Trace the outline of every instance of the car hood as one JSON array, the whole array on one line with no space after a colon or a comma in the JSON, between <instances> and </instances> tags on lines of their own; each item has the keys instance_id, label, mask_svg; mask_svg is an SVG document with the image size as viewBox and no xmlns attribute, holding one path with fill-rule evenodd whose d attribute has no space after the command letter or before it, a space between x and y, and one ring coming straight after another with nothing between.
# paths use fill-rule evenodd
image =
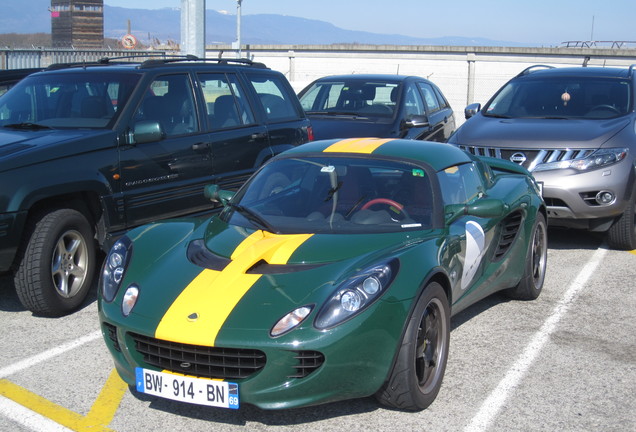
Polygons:
<instances>
[{"instance_id":1,"label":"car hood","mask_svg":"<svg viewBox=\"0 0 636 432\"><path fill-rule=\"evenodd\" d=\"M347 116L337 116L309 115L314 134L315 140L339 138L370 137L389 138L398 136L398 131L393 129L389 119L383 118L374 118Z\"/></svg>"},{"instance_id":2,"label":"car hood","mask_svg":"<svg viewBox=\"0 0 636 432\"><path fill-rule=\"evenodd\" d=\"M65 157L87 151L91 151L101 147L113 146L114 139L100 139L100 137L115 134L110 130L53 130L49 129L30 131L0 128L0 171L37 163L52 159ZM81 145L69 145L78 141L83 141Z\"/></svg>"},{"instance_id":3,"label":"car hood","mask_svg":"<svg viewBox=\"0 0 636 432\"><path fill-rule=\"evenodd\" d=\"M462 125L449 142L460 145L508 148L536 149L549 148L599 148L630 123L630 119L624 117L616 119L603 120L561 119L509 119L491 118L478 114Z\"/></svg>"},{"instance_id":4,"label":"car hood","mask_svg":"<svg viewBox=\"0 0 636 432\"><path fill-rule=\"evenodd\" d=\"M190 231L185 221L154 225L155 229L141 228L133 232L135 256L127 270L124 286L134 281L140 288L140 300L130 316L126 320L126 324L162 339L198 345L211 345L221 333L230 338L251 338L252 333L265 337L275 322L299 306L308 305L318 310L343 282L363 269L399 256L426 237L436 241L435 235L413 238L413 232L407 233L342 235L332 234L300 234L280 235L228 225L214 217L201 238L201 230ZM149 234L145 239L137 236L144 231ZM165 245L168 238L172 246Z\"/></svg>"}]
</instances>

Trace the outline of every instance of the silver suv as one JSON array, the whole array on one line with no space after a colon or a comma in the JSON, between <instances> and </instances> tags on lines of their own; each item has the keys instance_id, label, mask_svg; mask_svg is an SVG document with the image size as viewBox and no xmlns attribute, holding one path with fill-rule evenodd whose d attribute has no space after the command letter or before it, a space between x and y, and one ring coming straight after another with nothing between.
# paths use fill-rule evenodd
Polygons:
<instances>
[{"instance_id":1,"label":"silver suv","mask_svg":"<svg viewBox=\"0 0 636 432\"><path fill-rule=\"evenodd\" d=\"M605 232L610 246L617 249L636 249L635 209L636 189L636 117L634 101L636 84L635 78L636 64L627 69L582 67L570 68L554 68L549 66L537 65L526 69L508 82L481 108L480 104L471 104L465 110L466 121L448 141L474 154L508 159L527 168L542 186L551 225Z\"/></svg>"}]
</instances>

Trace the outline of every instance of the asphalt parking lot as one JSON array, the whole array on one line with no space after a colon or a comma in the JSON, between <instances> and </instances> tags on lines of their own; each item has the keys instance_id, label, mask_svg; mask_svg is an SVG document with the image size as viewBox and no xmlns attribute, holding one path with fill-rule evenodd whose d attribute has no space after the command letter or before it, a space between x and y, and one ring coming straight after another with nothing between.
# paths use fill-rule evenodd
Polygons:
<instances>
[{"instance_id":1,"label":"asphalt parking lot","mask_svg":"<svg viewBox=\"0 0 636 432\"><path fill-rule=\"evenodd\" d=\"M449 358L443 386L437 399L427 410L417 413L395 411L379 406L372 397L288 411L265 411L246 405L236 411L182 404L131 392L117 376L99 332L95 294L77 313L61 318L37 318L20 306L9 277L0 277L0 326L2 330L0 356L0 431L135 431L144 430L199 431L283 431L287 430L324 431L400 430L409 431L636 431L636 294L636 251L608 251L600 238L573 231L551 229L549 233L548 272L542 295L535 302L516 302L499 295L492 296L454 317Z\"/></svg>"}]
</instances>

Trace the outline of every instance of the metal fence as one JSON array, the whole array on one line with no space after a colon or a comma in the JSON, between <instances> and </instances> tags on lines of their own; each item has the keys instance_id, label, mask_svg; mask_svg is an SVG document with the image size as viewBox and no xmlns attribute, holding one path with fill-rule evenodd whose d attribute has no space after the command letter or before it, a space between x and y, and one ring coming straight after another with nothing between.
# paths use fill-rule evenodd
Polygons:
<instances>
[{"instance_id":1,"label":"metal fence","mask_svg":"<svg viewBox=\"0 0 636 432\"><path fill-rule=\"evenodd\" d=\"M166 55L165 51L144 51L122 50L85 50L63 49L6 49L0 51L0 70L7 69L38 68L44 68L57 63L71 63L94 62L106 57L110 58L135 56L140 61L162 55Z\"/></svg>"}]
</instances>

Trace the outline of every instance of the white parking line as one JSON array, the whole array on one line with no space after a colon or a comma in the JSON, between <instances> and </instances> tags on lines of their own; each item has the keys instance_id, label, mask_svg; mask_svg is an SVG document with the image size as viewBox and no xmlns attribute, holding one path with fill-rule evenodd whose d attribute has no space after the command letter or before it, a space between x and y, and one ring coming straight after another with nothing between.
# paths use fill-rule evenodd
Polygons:
<instances>
[{"instance_id":1,"label":"white parking line","mask_svg":"<svg viewBox=\"0 0 636 432\"><path fill-rule=\"evenodd\" d=\"M3 396L0 396L0 414L4 417L8 418L34 432L72 432L71 430L25 407Z\"/></svg>"},{"instance_id":2,"label":"white parking line","mask_svg":"<svg viewBox=\"0 0 636 432\"><path fill-rule=\"evenodd\" d=\"M79 346L97 339L101 336L101 330L97 330L89 334L52 349L48 350L36 355L8 366L0 369L0 380L22 370L29 368L37 364L52 358L65 352L73 349Z\"/></svg>"},{"instance_id":3,"label":"white parking line","mask_svg":"<svg viewBox=\"0 0 636 432\"><path fill-rule=\"evenodd\" d=\"M35 432L71 432L69 429L3 396L0 396L0 415L9 419ZM18 372L29 368L63 353L70 350L97 339L101 336L101 330L96 331L55 348L48 350L4 368L0 369L0 380L4 378Z\"/></svg>"},{"instance_id":4,"label":"white parking line","mask_svg":"<svg viewBox=\"0 0 636 432\"><path fill-rule=\"evenodd\" d=\"M509 370L496 388L482 404L479 411L465 428L464 432L474 432L485 431L498 413L510 394L523 378L554 331L558 323L567 312L577 296L585 287L589 279L606 254L608 250L599 248L584 266L578 276L568 288L563 297L540 329L534 336L522 354Z\"/></svg>"}]
</instances>

